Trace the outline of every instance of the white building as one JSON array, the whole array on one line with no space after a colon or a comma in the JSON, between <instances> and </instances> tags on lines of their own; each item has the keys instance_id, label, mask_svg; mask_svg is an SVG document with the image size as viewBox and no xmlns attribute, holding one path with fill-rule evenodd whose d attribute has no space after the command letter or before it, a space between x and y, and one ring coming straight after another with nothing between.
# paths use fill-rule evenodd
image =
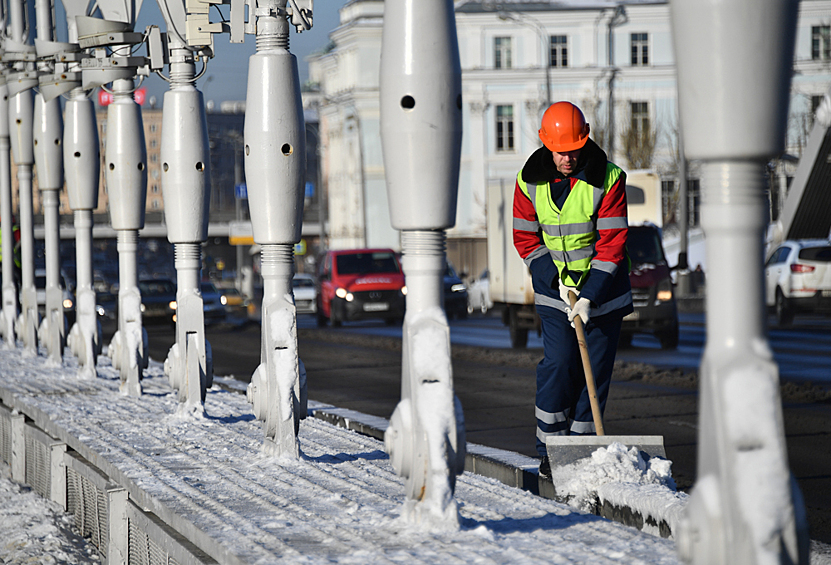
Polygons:
<instances>
[{"instance_id":1,"label":"white building","mask_svg":"<svg viewBox=\"0 0 831 565\"><path fill-rule=\"evenodd\" d=\"M513 183L517 172L540 143L537 134L541 116L550 101L571 100L582 108L592 126L592 136L624 170L650 169L664 181L665 199L669 200L676 185L677 121L675 72L668 3L664 1L542 0L457 0L456 18L463 79L463 139L456 227L448 231L448 253L459 270L475 275L485 266L486 187L490 183ZM380 0L353 0L340 9L341 25L329 35L334 47L310 61L310 82L317 83L322 97L320 109L322 182L328 195L330 247L385 246L399 248L398 233L390 227L380 138L379 69L384 2ZM811 123L811 114L831 82L831 0L801 0L787 152L798 157ZM791 163L780 171L793 175ZM696 197L693 193L692 212L695 216ZM696 178L694 164L689 175Z\"/></svg>"}]
</instances>

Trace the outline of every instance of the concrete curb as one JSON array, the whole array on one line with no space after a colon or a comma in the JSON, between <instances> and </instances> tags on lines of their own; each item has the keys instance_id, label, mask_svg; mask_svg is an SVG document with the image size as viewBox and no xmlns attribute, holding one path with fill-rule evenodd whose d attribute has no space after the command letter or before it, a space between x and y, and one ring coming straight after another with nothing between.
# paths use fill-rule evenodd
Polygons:
<instances>
[{"instance_id":1,"label":"concrete curb","mask_svg":"<svg viewBox=\"0 0 831 565\"><path fill-rule=\"evenodd\" d=\"M602 486L597 490L592 510L595 515L612 520L657 536L672 538L682 511L688 499L686 494L673 492L666 488L652 485L646 487L632 484L611 483ZM568 503L568 499L558 495L554 484L538 476L539 460L516 453L471 443L467 443L465 470L561 503ZM309 415L334 425L382 440L389 423L387 419L309 400Z\"/></svg>"}]
</instances>

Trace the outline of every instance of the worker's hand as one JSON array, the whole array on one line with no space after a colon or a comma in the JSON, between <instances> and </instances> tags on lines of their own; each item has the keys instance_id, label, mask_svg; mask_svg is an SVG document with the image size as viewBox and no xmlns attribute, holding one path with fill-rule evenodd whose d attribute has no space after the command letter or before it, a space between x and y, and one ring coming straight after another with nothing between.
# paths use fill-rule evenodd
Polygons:
<instances>
[{"instance_id":1,"label":"worker's hand","mask_svg":"<svg viewBox=\"0 0 831 565\"><path fill-rule=\"evenodd\" d=\"M568 319L574 327L574 320L576 316L580 317L584 326L589 322L591 303L587 298L579 298L573 308L568 308L567 313Z\"/></svg>"},{"instance_id":2,"label":"worker's hand","mask_svg":"<svg viewBox=\"0 0 831 565\"><path fill-rule=\"evenodd\" d=\"M580 293L578 289L571 287L566 286L559 278L559 290L560 298L565 302L566 306L570 308L571 302L568 294L570 290L579 298Z\"/></svg>"}]
</instances>

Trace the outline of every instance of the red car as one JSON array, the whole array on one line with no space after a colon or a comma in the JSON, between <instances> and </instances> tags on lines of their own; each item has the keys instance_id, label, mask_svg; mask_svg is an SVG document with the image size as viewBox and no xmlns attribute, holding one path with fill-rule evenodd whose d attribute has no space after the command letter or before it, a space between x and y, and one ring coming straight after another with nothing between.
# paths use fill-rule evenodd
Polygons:
<instances>
[{"instance_id":1,"label":"red car","mask_svg":"<svg viewBox=\"0 0 831 565\"><path fill-rule=\"evenodd\" d=\"M376 248L372 249L330 250L319 260L317 278L319 286L317 297L317 320L320 327L330 320L333 326L339 326L342 322L371 318L380 318L391 324L402 321L404 316L406 287L400 263L393 249Z\"/></svg>"}]
</instances>

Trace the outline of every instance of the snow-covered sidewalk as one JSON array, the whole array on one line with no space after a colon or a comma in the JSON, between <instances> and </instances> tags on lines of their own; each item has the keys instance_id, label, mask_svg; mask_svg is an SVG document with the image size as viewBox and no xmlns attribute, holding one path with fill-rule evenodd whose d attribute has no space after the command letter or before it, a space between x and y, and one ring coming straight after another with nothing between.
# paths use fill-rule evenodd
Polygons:
<instances>
[{"instance_id":1,"label":"snow-covered sidewalk","mask_svg":"<svg viewBox=\"0 0 831 565\"><path fill-rule=\"evenodd\" d=\"M678 563L674 543L470 473L458 478L456 493L462 523L459 531L431 531L399 520L404 490L402 480L394 474L380 441L310 418L302 421L299 436L302 455L298 462L271 458L261 455L262 431L243 395L215 387L207 393L205 418L177 415L178 403L159 364L152 364L142 382L144 396L134 399L118 394L119 377L103 356L97 380L77 380L74 359L66 358L63 367L50 367L46 358L23 358L21 351L0 351L0 397L7 406L17 406L48 433L66 443L120 485L138 506L154 513L219 562L264 563L288 560L294 563L454 563ZM0 545L0 557L5 561L10 554ZM72 562L53 553L55 560ZM58 525L66 518L56 515Z\"/></svg>"}]
</instances>

